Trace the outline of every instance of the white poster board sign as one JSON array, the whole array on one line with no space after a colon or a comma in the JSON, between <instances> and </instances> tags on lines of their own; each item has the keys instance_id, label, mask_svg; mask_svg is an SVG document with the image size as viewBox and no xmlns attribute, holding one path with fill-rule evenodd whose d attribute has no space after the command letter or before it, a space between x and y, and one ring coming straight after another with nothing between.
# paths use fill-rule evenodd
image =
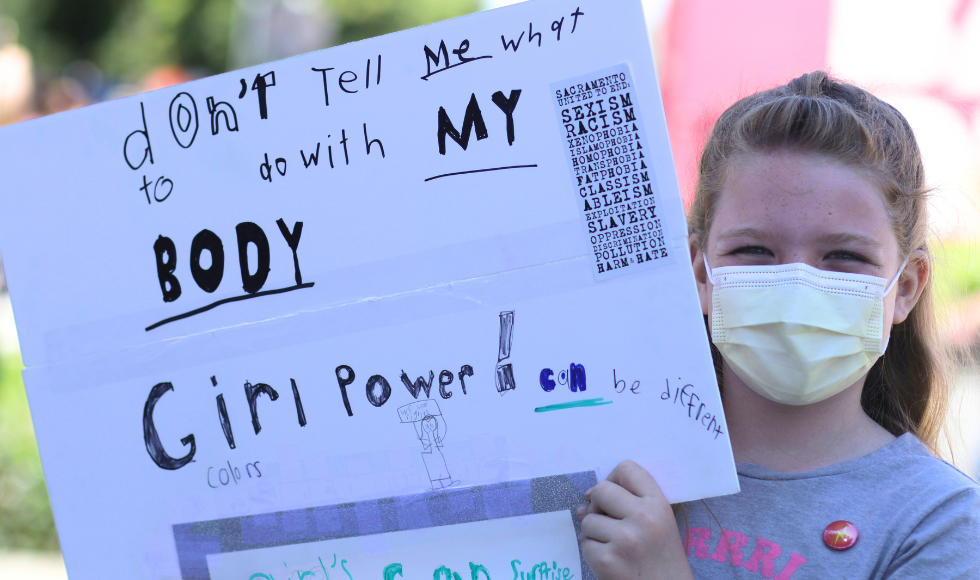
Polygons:
<instances>
[{"instance_id":1,"label":"white poster board sign","mask_svg":"<svg viewBox=\"0 0 980 580\"><path fill-rule=\"evenodd\" d=\"M74 580L114 575L148 578L349 578L382 574L395 562L413 573L478 578L523 572L564 580L591 575L578 556L573 511L585 490L625 458L649 468L671 502L736 492L737 479L686 244L686 226L639 0L537 0L256 67L0 129L0 240L26 366L24 374L50 494L69 572ZM432 552L447 537L483 537L470 546Z\"/></svg>"}]
</instances>

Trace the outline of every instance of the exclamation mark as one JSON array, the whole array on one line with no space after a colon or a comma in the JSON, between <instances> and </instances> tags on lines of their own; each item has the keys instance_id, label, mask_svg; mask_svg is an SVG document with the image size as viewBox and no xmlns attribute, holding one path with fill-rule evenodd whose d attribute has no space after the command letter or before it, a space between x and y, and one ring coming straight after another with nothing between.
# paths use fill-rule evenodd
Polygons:
<instances>
[{"instance_id":1,"label":"exclamation mark","mask_svg":"<svg viewBox=\"0 0 980 580\"><path fill-rule=\"evenodd\" d=\"M507 391L516 389L516 387L511 363L501 364L510 357L513 336L514 316L514 311L506 311L500 313L500 328L498 358L498 363L496 367L496 387L501 396Z\"/></svg>"}]
</instances>

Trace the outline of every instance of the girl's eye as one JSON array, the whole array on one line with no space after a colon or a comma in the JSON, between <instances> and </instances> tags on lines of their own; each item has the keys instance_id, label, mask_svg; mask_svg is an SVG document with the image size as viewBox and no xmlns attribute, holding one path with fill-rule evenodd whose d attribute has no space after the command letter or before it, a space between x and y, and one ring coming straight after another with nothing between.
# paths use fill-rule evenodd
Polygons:
<instances>
[{"instance_id":1,"label":"girl's eye","mask_svg":"<svg viewBox=\"0 0 980 580\"><path fill-rule=\"evenodd\" d=\"M829 253L825 259L829 260L848 261L869 262L869 260L862 255L847 251L841 250Z\"/></svg>"},{"instance_id":2,"label":"girl's eye","mask_svg":"<svg viewBox=\"0 0 980 580\"><path fill-rule=\"evenodd\" d=\"M759 255L772 256L773 254L771 251L764 247L760 246L745 246L734 249L731 253L734 254L752 254Z\"/></svg>"}]
</instances>

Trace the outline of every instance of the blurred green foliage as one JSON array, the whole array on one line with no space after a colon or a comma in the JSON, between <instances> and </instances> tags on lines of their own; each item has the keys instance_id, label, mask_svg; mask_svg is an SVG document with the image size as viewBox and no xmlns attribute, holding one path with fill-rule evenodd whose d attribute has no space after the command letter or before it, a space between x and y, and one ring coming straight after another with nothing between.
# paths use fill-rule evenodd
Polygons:
<instances>
[{"instance_id":1,"label":"blurred green foliage","mask_svg":"<svg viewBox=\"0 0 980 580\"><path fill-rule=\"evenodd\" d=\"M208 74L226 71L229 32L235 0L95 0L100 3L124 2L124 6L113 24L102 37L94 53L88 57L108 75L129 80L138 79L150 70L166 64L178 64L186 67L199 69ZM70 4L78 0L56 0Z\"/></svg>"},{"instance_id":2,"label":"blurred green foliage","mask_svg":"<svg viewBox=\"0 0 980 580\"><path fill-rule=\"evenodd\" d=\"M350 42L408 28L427 24L474 12L480 8L478 0L327 0L328 5L339 22L337 44Z\"/></svg>"},{"instance_id":3,"label":"blurred green foliage","mask_svg":"<svg viewBox=\"0 0 980 580\"><path fill-rule=\"evenodd\" d=\"M16 19L20 27L20 42L32 51L41 74L54 75L75 60L91 60L108 76L127 81L136 81L149 71L162 65L177 64L209 74L224 72L228 66L229 35L236 12L246 0L1 0L0 12ZM324 3L337 22L336 44L345 43L474 12L479 8L479 0L310 0Z\"/></svg>"},{"instance_id":4,"label":"blurred green foliage","mask_svg":"<svg viewBox=\"0 0 980 580\"><path fill-rule=\"evenodd\" d=\"M0 550L57 550L59 546L40 461L25 391L20 372L23 367L19 357L5 356L0 362Z\"/></svg>"},{"instance_id":5,"label":"blurred green foliage","mask_svg":"<svg viewBox=\"0 0 980 580\"><path fill-rule=\"evenodd\" d=\"M933 247L934 271L934 282L935 300L940 308L947 308L966 298L977 294L980 290L980 248L973 242L946 241Z\"/></svg>"}]
</instances>

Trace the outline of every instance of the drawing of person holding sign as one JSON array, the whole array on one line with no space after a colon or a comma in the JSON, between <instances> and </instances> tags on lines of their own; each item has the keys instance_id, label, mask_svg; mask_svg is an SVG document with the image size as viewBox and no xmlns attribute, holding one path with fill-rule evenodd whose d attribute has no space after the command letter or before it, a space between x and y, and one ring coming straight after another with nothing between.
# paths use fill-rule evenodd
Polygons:
<instances>
[{"instance_id":1,"label":"drawing of person holding sign","mask_svg":"<svg viewBox=\"0 0 980 580\"><path fill-rule=\"evenodd\" d=\"M741 492L682 505L675 515L654 478L636 463L624 462L586 494L587 503L580 507L582 554L600 580L651 578L876 578L980 578L980 488L973 480L934 456L944 416L949 364L938 341L931 297L932 259L927 245L926 188L921 154L909 123L895 108L857 87L816 72L735 102L717 121L702 154L695 199L689 216L690 248L701 305L709 331ZM693 397L667 384L673 396Z\"/></svg>"},{"instance_id":2,"label":"drawing of person holding sign","mask_svg":"<svg viewBox=\"0 0 980 580\"><path fill-rule=\"evenodd\" d=\"M435 400L427 399L408 404L398 408L398 413L402 423L411 422L423 447L421 454L431 483L434 490L455 486L461 482L452 479L442 451L443 443L447 429L445 421Z\"/></svg>"}]
</instances>

